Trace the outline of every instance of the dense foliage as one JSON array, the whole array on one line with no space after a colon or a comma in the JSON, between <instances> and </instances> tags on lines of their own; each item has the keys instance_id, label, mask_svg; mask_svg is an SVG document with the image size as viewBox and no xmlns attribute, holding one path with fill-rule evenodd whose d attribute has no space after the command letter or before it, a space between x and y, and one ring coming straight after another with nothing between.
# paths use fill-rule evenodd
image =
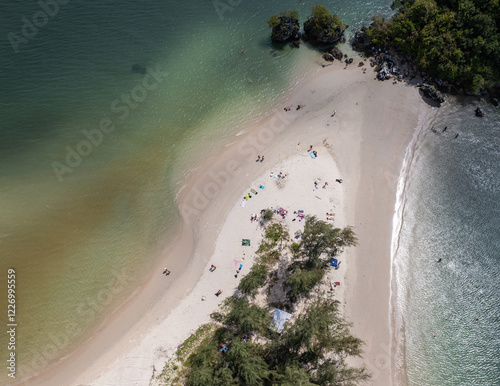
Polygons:
<instances>
[{"instance_id":1,"label":"dense foliage","mask_svg":"<svg viewBox=\"0 0 500 386\"><path fill-rule=\"evenodd\" d=\"M392 43L395 47L412 56L420 68L436 76L462 85L472 93L477 93L494 82L500 79L500 4L498 0L397 0L392 6L398 9L391 21L376 16L367 34L373 43L383 46Z\"/></svg>"},{"instance_id":2,"label":"dense foliage","mask_svg":"<svg viewBox=\"0 0 500 386\"><path fill-rule=\"evenodd\" d=\"M284 276L280 279L285 282L289 273L300 266L303 272L310 272L318 277L314 285L307 285L308 290L300 289L301 293L305 295L321 280L327 268L326 259L337 254L343 246L354 245L356 241L355 235L350 228L339 229L313 217L307 217L303 233L304 237L300 244L292 244L287 231L278 223L270 224L267 228L255 263L250 272L241 281L239 287L241 294L226 299L221 311L212 316L218 323L202 330L210 333L198 335L199 344L194 348L186 361L185 383L192 386L220 385L353 385L370 378L363 369L349 367L346 363L347 356L360 356L362 342L350 334L348 325L339 314L339 302L327 297L317 296L306 304L306 308L285 325L285 331L281 334L269 328L273 308L268 300L264 307L253 298L267 284L267 294L271 293L279 270ZM278 269L283 262L279 256L293 246L292 261L287 263L296 268ZM289 300L288 307L293 309L295 300Z\"/></svg>"}]
</instances>

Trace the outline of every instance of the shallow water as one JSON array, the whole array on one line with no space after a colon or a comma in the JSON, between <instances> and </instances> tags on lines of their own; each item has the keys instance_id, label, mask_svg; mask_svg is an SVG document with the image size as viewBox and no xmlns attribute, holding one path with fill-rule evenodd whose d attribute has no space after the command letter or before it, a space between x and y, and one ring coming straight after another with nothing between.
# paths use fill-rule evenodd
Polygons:
<instances>
[{"instance_id":1,"label":"shallow water","mask_svg":"<svg viewBox=\"0 0 500 386\"><path fill-rule=\"evenodd\" d=\"M0 208L2 215L0 234L2 248L1 271L16 269L18 379L38 371L86 337L97 323L140 284L154 259L158 243L174 231L178 218L174 200L180 181L203 155L277 107L292 85L316 69L317 52L304 46L299 50L271 45L266 20L283 9L283 3L276 1L225 2L228 7L217 10L212 2L140 2L136 1L91 3L73 2L48 9L51 15L44 20L37 2L17 2L4 5L0 17L0 63L2 124L0 128ZM353 2L328 1L322 3L338 13L353 29L369 19L373 13L390 13L389 1ZM313 0L286 5L299 10L302 21L309 14ZM39 27L29 27L26 21L34 18ZM1 347L7 347L5 335L0 341ZM13 47L9 39L18 39ZM7 308L3 297L0 306Z\"/></svg>"},{"instance_id":2,"label":"shallow water","mask_svg":"<svg viewBox=\"0 0 500 386\"><path fill-rule=\"evenodd\" d=\"M414 149L415 156L406 177L406 189L402 202L404 206L402 227L399 236L399 248L394 258L394 278L397 282L397 328L399 365L406 363L408 384L413 385L497 385L500 378L500 281L500 138L498 131L500 116L498 109L472 98L466 98L442 107L432 121L426 123ZM474 109L479 104L487 112L484 118L474 117ZM437 131L436 135L430 130L433 125Z\"/></svg>"}]
</instances>

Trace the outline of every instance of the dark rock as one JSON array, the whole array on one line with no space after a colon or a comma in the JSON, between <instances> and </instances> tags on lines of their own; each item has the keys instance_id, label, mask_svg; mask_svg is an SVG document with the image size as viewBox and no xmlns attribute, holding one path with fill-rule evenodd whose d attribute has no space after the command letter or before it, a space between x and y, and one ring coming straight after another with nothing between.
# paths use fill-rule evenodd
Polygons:
<instances>
[{"instance_id":1,"label":"dark rock","mask_svg":"<svg viewBox=\"0 0 500 386\"><path fill-rule=\"evenodd\" d=\"M341 50L336 47L335 47L331 49L330 52L337 60L341 61L343 57L343 54Z\"/></svg>"},{"instance_id":2,"label":"dark rock","mask_svg":"<svg viewBox=\"0 0 500 386\"><path fill-rule=\"evenodd\" d=\"M364 62L360 62L358 65L358 67L360 67L364 66Z\"/></svg>"},{"instance_id":3,"label":"dark rock","mask_svg":"<svg viewBox=\"0 0 500 386\"><path fill-rule=\"evenodd\" d=\"M294 40L290 42L290 46L294 48L299 48L300 46L300 40Z\"/></svg>"},{"instance_id":4,"label":"dark rock","mask_svg":"<svg viewBox=\"0 0 500 386\"><path fill-rule=\"evenodd\" d=\"M484 111L479 107L477 107L475 111L475 115L478 117L483 117L484 115Z\"/></svg>"},{"instance_id":5,"label":"dark rock","mask_svg":"<svg viewBox=\"0 0 500 386\"><path fill-rule=\"evenodd\" d=\"M348 27L345 25L339 25L335 26L332 24L322 25L315 18L311 18L304 23L304 33L309 41L314 45L327 45L339 42L343 36L344 31Z\"/></svg>"},{"instance_id":6,"label":"dark rock","mask_svg":"<svg viewBox=\"0 0 500 386\"><path fill-rule=\"evenodd\" d=\"M348 61L349 64L352 64L353 62L353 58L349 58Z\"/></svg>"},{"instance_id":7,"label":"dark rock","mask_svg":"<svg viewBox=\"0 0 500 386\"><path fill-rule=\"evenodd\" d=\"M444 97L441 92L436 89L433 85L430 85L425 83L420 86L420 88L424 93L426 96L438 102L438 103L442 103L445 101Z\"/></svg>"},{"instance_id":8,"label":"dark rock","mask_svg":"<svg viewBox=\"0 0 500 386\"><path fill-rule=\"evenodd\" d=\"M146 67L143 66L139 64L134 64L131 69L131 72L134 73L139 74L143 74L143 75L147 73Z\"/></svg>"},{"instance_id":9,"label":"dark rock","mask_svg":"<svg viewBox=\"0 0 500 386\"><path fill-rule=\"evenodd\" d=\"M285 16L281 16L277 18L281 21L272 28L271 40L275 42L286 42L292 40L296 40L300 39L301 35L300 29L300 25L298 20L290 17Z\"/></svg>"},{"instance_id":10,"label":"dark rock","mask_svg":"<svg viewBox=\"0 0 500 386\"><path fill-rule=\"evenodd\" d=\"M355 50L363 52L367 52L374 48L371 43L366 34L366 29L364 26L362 29L357 31L354 38L352 45Z\"/></svg>"},{"instance_id":11,"label":"dark rock","mask_svg":"<svg viewBox=\"0 0 500 386\"><path fill-rule=\"evenodd\" d=\"M492 97L491 96L490 101L495 107L498 107L499 103L498 99L494 97Z\"/></svg>"},{"instance_id":12,"label":"dark rock","mask_svg":"<svg viewBox=\"0 0 500 386\"><path fill-rule=\"evenodd\" d=\"M325 60L330 61L334 61L335 59L335 58L332 54L328 53L323 53L322 56Z\"/></svg>"}]
</instances>

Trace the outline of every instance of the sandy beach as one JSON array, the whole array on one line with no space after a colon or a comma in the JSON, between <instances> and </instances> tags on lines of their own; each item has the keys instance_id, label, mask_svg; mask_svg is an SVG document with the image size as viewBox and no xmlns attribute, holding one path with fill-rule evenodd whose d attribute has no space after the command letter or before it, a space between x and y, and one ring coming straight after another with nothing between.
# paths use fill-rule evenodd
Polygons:
<instances>
[{"instance_id":1,"label":"sandy beach","mask_svg":"<svg viewBox=\"0 0 500 386\"><path fill-rule=\"evenodd\" d=\"M353 225L360 244L341 255L341 268L328 274L342 283L334 296L342 301L344 317L353 323L352 333L365 342L363 359L355 364L364 364L373 376L372 385L392 385L393 362L390 315L391 241L397 182L407 147L420 122L431 109L422 99L417 89L403 83L377 82L370 68L365 73L358 67L359 57L346 69L339 61L323 69L319 66L316 74L295 87L283 106L292 106L286 113L282 108L216 151L182 183L183 188L178 197L179 211L183 219L176 239L164 249L159 265L152 267L148 281L136 291L132 297L108 318L95 335L73 353L25 383L36 385L147 385L161 372L164 364L182 342L202 324L210 320L210 315L224 298L231 295L250 266L261 235L261 228L249 218L262 209L280 206L290 211L285 221L292 234L304 224L294 219L293 212L300 209L325 221L327 212L335 212L335 226ZM242 205L243 197L251 188L259 192ZM276 184L278 172L289 173L282 184ZM312 144L319 156L314 160L307 151ZM252 239L251 247L241 247L241 238ZM243 263L241 274L235 279L235 269ZM164 266L173 272L167 276L162 274ZM212 263L218 267L214 272L208 271ZM259 155L264 157L264 162L255 162ZM214 294L220 288L223 292L218 298ZM343 180L342 185L334 181L339 178Z\"/></svg>"}]
</instances>

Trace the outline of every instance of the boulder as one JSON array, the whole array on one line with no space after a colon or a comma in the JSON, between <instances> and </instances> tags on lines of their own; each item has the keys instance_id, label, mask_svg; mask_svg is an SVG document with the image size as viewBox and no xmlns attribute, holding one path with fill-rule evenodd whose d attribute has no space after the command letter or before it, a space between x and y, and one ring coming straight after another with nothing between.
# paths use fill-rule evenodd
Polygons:
<instances>
[{"instance_id":1,"label":"boulder","mask_svg":"<svg viewBox=\"0 0 500 386\"><path fill-rule=\"evenodd\" d=\"M277 42L286 42L292 40L298 40L301 36L300 25L298 20L290 17L284 16L279 16L279 23L273 26L272 31L271 37L272 41Z\"/></svg>"},{"instance_id":2,"label":"boulder","mask_svg":"<svg viewBox=\"0 0 500 386\"><path fill-rule=\"evenodd\" d=\"M495 107L498 107L499 103L498 99L494 97L492 97L491 96L490 101Z\"/></svg>"},{"instance_id":3,"label":"boulder","mask_svg":"<svg viewBox=\"0 0 500 386\"><path fill-rule=\"evenodd\" d=\"M479 107L477 107L475 111L475 115L478 117L483 117L484 115L484 111Z\"/></svg>"},{"instance_id":4,"label":"boulder","mask_svg":"<svg viewBox=\"0 0 500 386\"><path fill-rule=\"evenodd\" d=\"M444 97L441 92L436 89L433 85L428 85L430 84L423 83L420 87L420 88L424 93L426 96L436 101L441 104L445 101Z\"/></svg>"},{"instance_id":5,"label":"boulder","mask_svg":"<svg viewBox=\"0 0 500 386\"><path fill-rule=\"evenodd\" d=\"M353 49L363 52L367 52L371 50L372 45L366 34L366 29L364 26L362 29L357 31L354 38L352 45Z\"/></svg>"},{"instance_id":6,"label":"boulder","mask_svg":"<svg viewBox=\"0 0 500 386\"><path fill-rule=\"evenodd\" d=\"M323 53L322 57L326 60L329 61L334 61L335 59L335 58L332 54L328 53Z\"/></svg>"},{"instance_id":7,"label":"boulder","mask_svg":"<svg viewBox=\"0 0 500 386\"><path fill-rule=\"evenodd\" d=\"M343 57L343 53L342 52L339 48L335 47L333 48L332 48L330 52L337 60L341 61Z\"/></svg>"}]
</instances>

